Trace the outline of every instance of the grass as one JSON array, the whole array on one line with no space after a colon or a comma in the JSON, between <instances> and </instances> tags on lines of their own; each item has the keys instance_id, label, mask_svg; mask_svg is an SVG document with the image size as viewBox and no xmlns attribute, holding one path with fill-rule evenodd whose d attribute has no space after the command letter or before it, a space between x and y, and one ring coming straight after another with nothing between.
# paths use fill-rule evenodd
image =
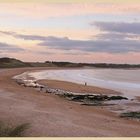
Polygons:
<instances>
[{"instance_id":1,"label":"grass","mask_svg":"<svg viewBox=\"0 0 140 140\"><path fill-rule=\"evenodd\" d=\"M27 123L21 124L15 127L10 126L6 125L1 122L0 123L0 137L23 137L25 133L25 131L29 128L29 124Z\"/></svg>"}]
</instances>

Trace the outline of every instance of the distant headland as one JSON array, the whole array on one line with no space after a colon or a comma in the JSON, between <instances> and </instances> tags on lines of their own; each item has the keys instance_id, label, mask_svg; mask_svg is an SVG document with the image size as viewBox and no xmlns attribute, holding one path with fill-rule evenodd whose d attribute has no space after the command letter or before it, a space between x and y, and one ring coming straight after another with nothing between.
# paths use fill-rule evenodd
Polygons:
<instances>
[{"instance_id":1,"label":"distant headland","mask_svg":"<svg viewBox=\"0 0 140 140\"><path fill-rule=\"evenodd\" d=\"M0 68L13 68L28 67L88 67L103 68L140 68L140 64L121 64L105 63L81 63L65 62L59 62L53 61L37 62L24 62L20 60L14 58L2 57L4 58L0 58Z\"/></svg>"}]
</instances>

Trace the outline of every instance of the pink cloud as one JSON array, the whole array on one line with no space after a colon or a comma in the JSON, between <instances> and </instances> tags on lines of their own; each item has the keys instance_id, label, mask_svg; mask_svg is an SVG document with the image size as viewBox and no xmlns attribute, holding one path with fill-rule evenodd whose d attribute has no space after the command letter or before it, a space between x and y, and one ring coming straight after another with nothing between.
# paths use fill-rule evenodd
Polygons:
<instances>
[{"instance_id":1,"label":"pink cloud","mask_svg":"<svg viewBox=\"0 0 140 140\"><path fill-rule=\"evenodd\" d=\"M0 13L7 16L2 17L5 18L10 18L8 17L13 16L17 17L20 16L25 17L38 19L43 18L55 17L66 16L80 15L87 14L94 14L98 13L99 14L103 14L108 13L108 14L112 13L116 14L129 13L139 13L140 11L140 6L137 4L111 4L113 3L108 4L104 4L96 3L98 4L93 3L92 5L92 3L72 4L56 4L30 3L1 3L0 6Z\"/></svg>"}]
</instances>

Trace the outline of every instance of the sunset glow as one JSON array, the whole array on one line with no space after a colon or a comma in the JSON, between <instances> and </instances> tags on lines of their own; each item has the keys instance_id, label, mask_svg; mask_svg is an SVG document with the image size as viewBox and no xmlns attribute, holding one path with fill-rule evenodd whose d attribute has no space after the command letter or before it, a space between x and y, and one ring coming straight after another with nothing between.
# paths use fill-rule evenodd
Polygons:
<instances>
[{"instance_id":1,"label":"sunset glow","mask_svg":"<svg viewBox=\"0 0 140 140\"><path fill-rule=\"evenodd\" d=\"M8 1L1 1L0 4L0 57L12 57L26 61L65 61L95 63L95 62L108 63L140 63L140 15L139 17L140 9L140 3L136 0L130 2L129 0L116 0L114 3L114 0L100 0L80 2L68 1L70 2L60 1L59 2L53 1L54 2L46 1L33 1L28 2L24 1L20 2L18 1L12 2Z\"/></svg>"}]
</instances>

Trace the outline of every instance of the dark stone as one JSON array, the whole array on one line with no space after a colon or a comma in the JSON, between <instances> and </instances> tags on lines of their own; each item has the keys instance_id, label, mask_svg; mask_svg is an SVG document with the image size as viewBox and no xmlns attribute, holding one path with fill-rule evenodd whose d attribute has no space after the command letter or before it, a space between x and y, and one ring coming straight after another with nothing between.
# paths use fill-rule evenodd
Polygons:
<instances>
[{"instance_id":1,"label":"dark stone","mask_svg":"<svg viewBox=\"0 0 140 140\"><path fill-rule=\"evenodd\" d=\"M112 96L107 99L109 100L128 100L128 98L120 96Z\"/></svg>"},{"instance_id":2,"label":"dark stone","mask_svg":"<svg viewBox=\"0 0 140 140\"><path fill-rule=\"evenodd\" d=\"M110 104L99 102L96 102L92 103L84 103L80 105L91 106L111 106L116 104Z\"/></svg>"},{"instance_id":3,"label":"dark stone","mask_svg":"<svg viewBox=\"0 0 140 140\"><path fill-rule=\"evenodd\" d=\"M131 118L140 119L140 112L125 112L127 113L122 113L120 116L120 117L125 118Z\"/></svg>"},{"instance_id":4,"label":"dark stone","mask_svg":"<svg viewBox=\"0 0 140 140\"><path fill-rule=\"evenodd\" d=\"M71 100L74 101L83 101L84 100L86 96L84 95L73 95L75 96L71 97Z\"/></svg>"},{"instance_id":5,"label":"dark stone","mask_svg":"<svg viewBox=\"0 0 140 140\"><path fill-rule=\"evenodd\" d=\"M73 101L77 101L81 102L90 101L90 102L97 101L102 101L117 100L122 100L123 99L128 100L128 98L120 96L112 96L110 97L106 95L87 95L89 94L81 95L67 94L64 94L60 96L63 97Z\"/></svg>"}]
</instances>

